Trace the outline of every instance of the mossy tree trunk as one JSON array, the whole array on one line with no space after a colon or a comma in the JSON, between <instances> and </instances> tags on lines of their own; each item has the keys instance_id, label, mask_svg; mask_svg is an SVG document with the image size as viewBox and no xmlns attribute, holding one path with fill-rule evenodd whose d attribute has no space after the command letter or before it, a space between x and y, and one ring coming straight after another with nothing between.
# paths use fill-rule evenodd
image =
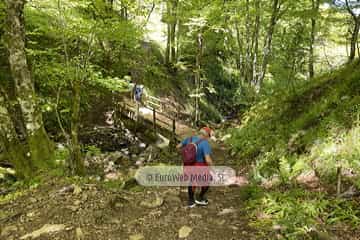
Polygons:
<instances>
[{"instance_id":1,"label":"mossy tree trunk","mask_svg":"<svg viewBox=\"0 0 360 240\"><path fill-rule=\"evenodd\" d=\"M27 178L31 177L33 171L31 160L27 157L26 150L20 142L18 138L10 115L8 110L6 106L6 100L4 96L0 92L0 141L4 148L6 156L14 167L16 172L16 175L21 178Z\"/></svg>"},{"instance_id":2,"label":"mossy tree trunk","mask_svg":"<svg viewBox=\"0 0 360 240\"><path fill-rule=\"evenodd\" d=\"M26 128L27 139L30 151L31 158L34 165L39 168L47 167L51 165L53 147L44 128L41 110L38 105L34 87L28 66L25 51L24 10L25 0L6 0L7 13L6 26L6 35L5 40L9 53L9 61L13 78L15 83L16 95L18 101L21 109L23 121Z\"/></svg>"}]
</instances>

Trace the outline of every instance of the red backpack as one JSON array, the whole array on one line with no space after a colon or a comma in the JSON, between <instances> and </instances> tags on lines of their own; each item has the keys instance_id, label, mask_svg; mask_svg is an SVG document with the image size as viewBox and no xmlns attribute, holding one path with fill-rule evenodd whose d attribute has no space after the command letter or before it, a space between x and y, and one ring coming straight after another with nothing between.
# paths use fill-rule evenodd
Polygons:
<instances>
[{"instance_id":1,"label":"red backpack","mask_svg":"<svg viewBox=\"0 0 360 240\"><path fill-rule=\"evenodd\" d=\"M193 165L196 161L196 157L197 153L198 145L199 144L204 140L202 139L201 139L194 143L192 141L192 137L190 137L190 141L187 145L183 147L181 151L183 160L183 165L185 166L189 166Z\"/></svg>"}]
</instances>

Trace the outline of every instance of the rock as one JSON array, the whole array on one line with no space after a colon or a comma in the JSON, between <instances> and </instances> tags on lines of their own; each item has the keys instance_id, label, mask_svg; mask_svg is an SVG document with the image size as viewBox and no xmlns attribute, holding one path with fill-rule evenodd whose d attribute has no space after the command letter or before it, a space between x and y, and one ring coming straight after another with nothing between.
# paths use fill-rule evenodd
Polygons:
<instances>
[{"instance_id":1,"label":"rock","mask_svg":"<svg viewBox=\"0 0 360 240\"><path fill-rule=\"evenodd\" d=\"M227 134L223 136L220 140L220 141L224 142L232 137L232 135L231 134Z\"/></svg>"},{"instance_id":2,"label":"rock","mask_svg":"<svg viewBox=\"0 0 360 240\"><path fill-rule=\"evenodd\" d=\"M115 171L115 163L113 161L109 161L105 167L104 172L105 173L110 173Z\"/></svg>"},{"instance_id":3,"label":"rock","mask_svg":"<svg viewBox=\"0 0 360 240\"><path fill-rule=\"evenodd\" d=\"M269 189L279 185L281 182L280 178L277 176L273 176L273 177L269 179L265 179L262 183L261 186L267 189Z\"/></svg>"},{"instance_id":4,"label":"rock","mask_svg":"<svg viewBox=\"0 0 360 240\"><path fill-rule=\"evenodd\" d=\"M229 228L235 231L239 230L239 228L235 226L231 225L230 227L229 225Z\"/></svg>"},{"instance_id":5,"label":"rock","mask_svg":"<svg viewBox=\"0 0 360 240\"><path fill-rule=\"evenodd\" d=\"M280 231L284 229L281 225L276 224L275 226L274 224L273 228L272 226L273 230L278 231Z\"/></svg>"},{"instance_id":6,"label":"rock","mask_svg":"<svg viewBox=\"0 0 360 240\"><path fill-rule=\"evenodd\" d=\"M58 143L57 146L58 150L64 150L65 148L64 144L60 143Z\"/></svg>"},{"instance_id":7,"label":"rock","mask_svg":"<svg viewBox=\"0 0 360 240\"><path fill-rule=\"evenodd\" d=\"M35 216L35 212L30 212L25 215L29 218L33 218Z\"/></svg>"},{"instance_id":8,"label":"rock","mask_svg":"<svg viewBox=\"0 0 360 240\"><path fill-rule=\"evenodd\" d=\"M75 232L76 240L84 240L85 238L81 228L79 227L77 228L76 228Z\"/></svg>"},{"instance_id":9,"label":"rock","mask_svg":"<svg viewBox=\"0 0 360 240\"><path fill-rule=\"evenodd\" d=\"M71 186L66 186L59 190L58 192L60 195L64 195L68 193L72 193L74 190L74 185L69 185Z\"/></svg>"},{"instance_id":10,"label":"rock","mask_svg":"<svg viewBox=\"0 0 360 240\"><path fill-rule=\"evenodd\" d=\"M315 188L320 185L320 180L316 175L315 171L313 170L309 170L311 171L304 172L300 174L300 175L296 177L296 181L300 184L306 185L307 186L311 188Z\"/></svg>"},{"instance_id":11,"label":"rock","mask_svg":"<svg viewBox=\"0 0 360 240\"><path fill-rule=\"evenodd\" d=\"M114 152L107 156L109 157L105 158L110 162L116 162L123 157L124 154L121 152L118 151Z\"/></svg>"},{"instance_id":12,"label":"rock","mask_svg":"<svg viewBox=\"0 0 360 240\"><path fill-rule=\"evenodd\" d=\"M3 228L1 232L1 235L0 236L6 238L4 237L8 237L11 233L19 231L18 230L18 229L15 225L12 225L4 227Z\"/></svg>"},{"instance_id":13,"label":"rock","mask_svg":"<svg viewBox=\"0 0 360 240\"><path fill-rule=\"evenodd\" d=\"M171 141L160 134L157 134L158 138L159 138L156 144L157 147L161 149L163 149L169 146L170 142Z\"/></svg>"},{"instance_id":14,"label":"rock","mask_svg":"<svg viewBox=\"0 0 360 240\"><path fill-rule=\"evenodd\" d=\"M188 217L192 218L196 218L201 219L202 217L202 215L198 214L192 214L194 213L188 215L190 216Z\"/></svg>"},{"instance_id":15,"label":"rock","mask_svg":"<svg viewBox=\"0 0 360 240\"><path fill-rule=\"evenodd\" d=\"M245 186L249 184L249 182L247 178L243 176L235 176L237 177L230 178L229 181L226 182L226 184L230 186L237 187Z\"/></svg>"},{"instance_id":16,"label":"rock","mask_svg":"<svg viewBox=\"0 0 360 240\"><path fill-rule=\"evenodd\" d=\"M129 190L139 185L136 179L135 178L131 178L129 179L124 182L123 183L122 188L125 190Z\"/></svg>"},{"instance_id":17,"label":"rock","mask_svg":"<svg viewBox=\"0 0 360 240\"><path fill-rule=\"evenodd\" d=\"M112 181L119 180L123 178L121 173L120 172L116 172L114 173L109 173L105 175L105 181Z\"/></svg>"},{"instance_id":18,"label":"rock","mask_svg":"<svg viewBox=\"0 0 360 240\"><path fill-rule=\"evenodd\" d=\"M122 208L128 205L129 204L129 200L125 198L119 196L115 196L110 199L109 204L111 208Z\"/></svg>"},{"instance_id":19,"label":"rock","mask_svg":"<svg viewBox=\"0 0 360 240\"><path fill-rule=\"evenodd\" d=\"M82 196L81 200L84 202L86 202L88 200L88 196L85 192Z\"/></svg>"},{"instance_id":20,"label":"rock","mask_svg":"<svg viewBox=\"0 0 360 240\"><path fill-rule=\"evenodd\" d=\"M187 226L184 226L180 228L179 231L179 235L178 235L180 239L187 238L189 236L193 229Z\"/></svg>"},{"instance_id":21,"label":"rock","mask_svg":"<svg viewBox=\"0 0 360 240\"><path fill-rule=\"evenodd\" d=\"M144 143L140 143L139 146L141 148L146 148L146 144Z\"/></svg>"},{"instance_id":22,"label":"rock","mask_svg":"<svg viewBox=\"0 0 360 240\"><path fill-rule=\"evenodd\" d=\"M140 160L137 160L135 163L136 166L143 166L144 164L144 162Z\"/></svg>"},{"instance_id":23,"label":"rock","mask_svg":"<svg viewBox=\"0 0 360 240\"><path fill-rule=\"evenodd\" d=\"M236 210L232 208L228 208L224 209L216 215L221 216L234 213L236 212Z\"/></svg>"},{"instance_id":24,"label":"rock","mask_svg":"<svg viewBox=\"0 0 360 240\"><path fill-rule=\"evenodd\" d=\"M156 196L156 198L154 200L150 199L145 200L140 203L141 206L148 208L156 208L162 206L164 202L164 199L158 196Z\"/></svg>"},{"instance_id":25,"label":"rock","mask_svg":"<svg viewBox=\"0 0 360 240\"><path fill-rule=\"evenodd\" d=\"M33 197L31 197L28 199L30 203L36 203L37 201L37 199Z\"/></svg>"},{"instance_id":26,"label":"rock","mask_svg":"<svg viewBox=\"0 0 360 240\"><path fill-rule=\"evenodd\" d=\"M355 186L350 186L350 188L346 191L339 195L341 196L338 197L347 198L351 198L355 196L359 196L360 194L360 193L356 188Z\"/></svg>"},{"instance_id":27,"label":"rock","mask_svg":"<svg viewBox=\"0 0 360 240\"><path fill-rule=\"evenodd\" d=\"M75 206L80 206L81 205L81 201L79 200L75 200L74 203Z\"/></svg>"},{"instance_id":28,"label":"rock","mask_svg":"<svg viewBox=\"0 0 360 240\"><path fill-rule=\"evenodd\" d=\"M72 206L66 206L66 208L72 211L73 212L74 212L78 211L80 207L75 205L70 205Z\"/></svg>"},{"instance_id":29,"label":"rock","mask_svg":"<svg viewBox=\"0 0 360 240\"><path fill-rule=\"evenodd\" d=\"M344 101L350 99L350 97L346 95L345 95L341 97L341 100Z\"/></svg>"},{"instance_id":30,"label":"rock","mask_svg":"<svg viewBox=\"0 0 360 240\"><path fill-rule=\"evenodd\" d=\"M1 175L0 179L5 178L8 176L15 176L16 173L15 170L14 170L10 168L6 168L0 167L0 177Z\"/></svg>"},{"instance_id":31,"label":"rock","mask_svg":"<svg viewBox=\"0 0 360 240\"><path fill-rule=\"evenodd\" d=\"M221 226L225 224L226 222L226 220L224 219L221 220L216 222L219 226Z\"/></svg>"},{"instance_id":32,"label":"rock","mask_svg":"<svg viewBox=\"0 0 360 240\"><path fill-rule=\"evenodd\" d=\"M173 195L168 195L170 196L166 196L165 201L166 203L171 204L180 204L182 202L179 196Z\"/></svg>"},{"instance_id":33,"label":"rock","mask_svg":"<svg viewBox=\"0 0 360 240\"><path fill-rule=\"evenodd\" d=\"M334 236L330 236L329 233L325 232L321 232L316 230L311 230L309 233L312 238L312 239L323 240L336 240L338 239Z\"/></svg>"},{"instance_id":34,"label":"rock","mask_svg":"<svg viewBox=\"0 0 360 240\"><path fill-rule=\"evenodd\" d=\"M135 235L130 235L129 238L129 240L141 240L145 239L143 235L141 234L133 234Z\"/></svg>"},{"instance_id":35,"label":"rock","mask_svg":"<svg viewBox=\"0 0 360 240\"><path fill-rule=\"evenodd\" d=\"M78 185L74 184L73 187L74 188L73 193L75 195L79 195L82 191L82 190Z\"/></svg>"},{"instance_id":36,"label":"rock","mask_svg":"<svg viewBox=\"0 0 360 240\"><path fill-rule=\"evenodd\" d=\"M66 226L62 224L45 224L43 227L29 234L27 234L23 236L20 238L21 240L26 239L32 239L37 238L42 235L45 234L57 232L65 230Z\"/></svg>"},{"instance_id":37,"label":"rock","mask_svg":"<svg viewBox=\"0 0 360 240\"><path fill-rule=\"evenodd\" d=\"M129 155L129 151L128 148L123 148L125 149L121 149L121 152L126 155Z\"/></svg>"}]
</instances>

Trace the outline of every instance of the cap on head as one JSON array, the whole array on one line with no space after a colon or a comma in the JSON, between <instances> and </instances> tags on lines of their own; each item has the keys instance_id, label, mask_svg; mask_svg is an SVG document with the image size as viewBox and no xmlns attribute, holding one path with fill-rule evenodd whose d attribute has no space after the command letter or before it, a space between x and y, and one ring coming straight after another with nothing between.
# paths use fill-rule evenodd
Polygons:
<instances>
[{"instance_id":1,"label":"cap on head","mask_svg":"<svg viewBox=\"0 0 360 240\"><path fill-rule=\"evenodd\" d=\"M211 137L212 137L213 133L214 132L210 129L212 128L207 127L203 127L202 129L201 127L200 133L204 135L204 136Z\"/></svg>"}]
</instances>

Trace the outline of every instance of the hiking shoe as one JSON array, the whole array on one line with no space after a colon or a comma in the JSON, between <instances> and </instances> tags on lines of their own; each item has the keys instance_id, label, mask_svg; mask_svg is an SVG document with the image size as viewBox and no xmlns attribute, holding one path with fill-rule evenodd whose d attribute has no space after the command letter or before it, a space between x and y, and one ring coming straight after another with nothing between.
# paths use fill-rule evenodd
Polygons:
<instances>
[{"instance_id":1,"label":"hiking shoe","mask_svg":"<svg viewBox=\"0 0 360 240\"><path fill-rule=\"evenodd\" d=\"M198 205L203 206L207 206L209 203L207 199L202 199L204 200L195 200L195 203Z\"/></svg>"},{"instance_id":2,"label":"hiking shoe","mask_svg":"<svg viewBox=\"0 0 360 240\"><path fill-rule=\"evenodd\" d=\"M188 208L192 208L196 207L196 203L193 201L189 201L188 204Z\"/></svg>"}]
</instances>

